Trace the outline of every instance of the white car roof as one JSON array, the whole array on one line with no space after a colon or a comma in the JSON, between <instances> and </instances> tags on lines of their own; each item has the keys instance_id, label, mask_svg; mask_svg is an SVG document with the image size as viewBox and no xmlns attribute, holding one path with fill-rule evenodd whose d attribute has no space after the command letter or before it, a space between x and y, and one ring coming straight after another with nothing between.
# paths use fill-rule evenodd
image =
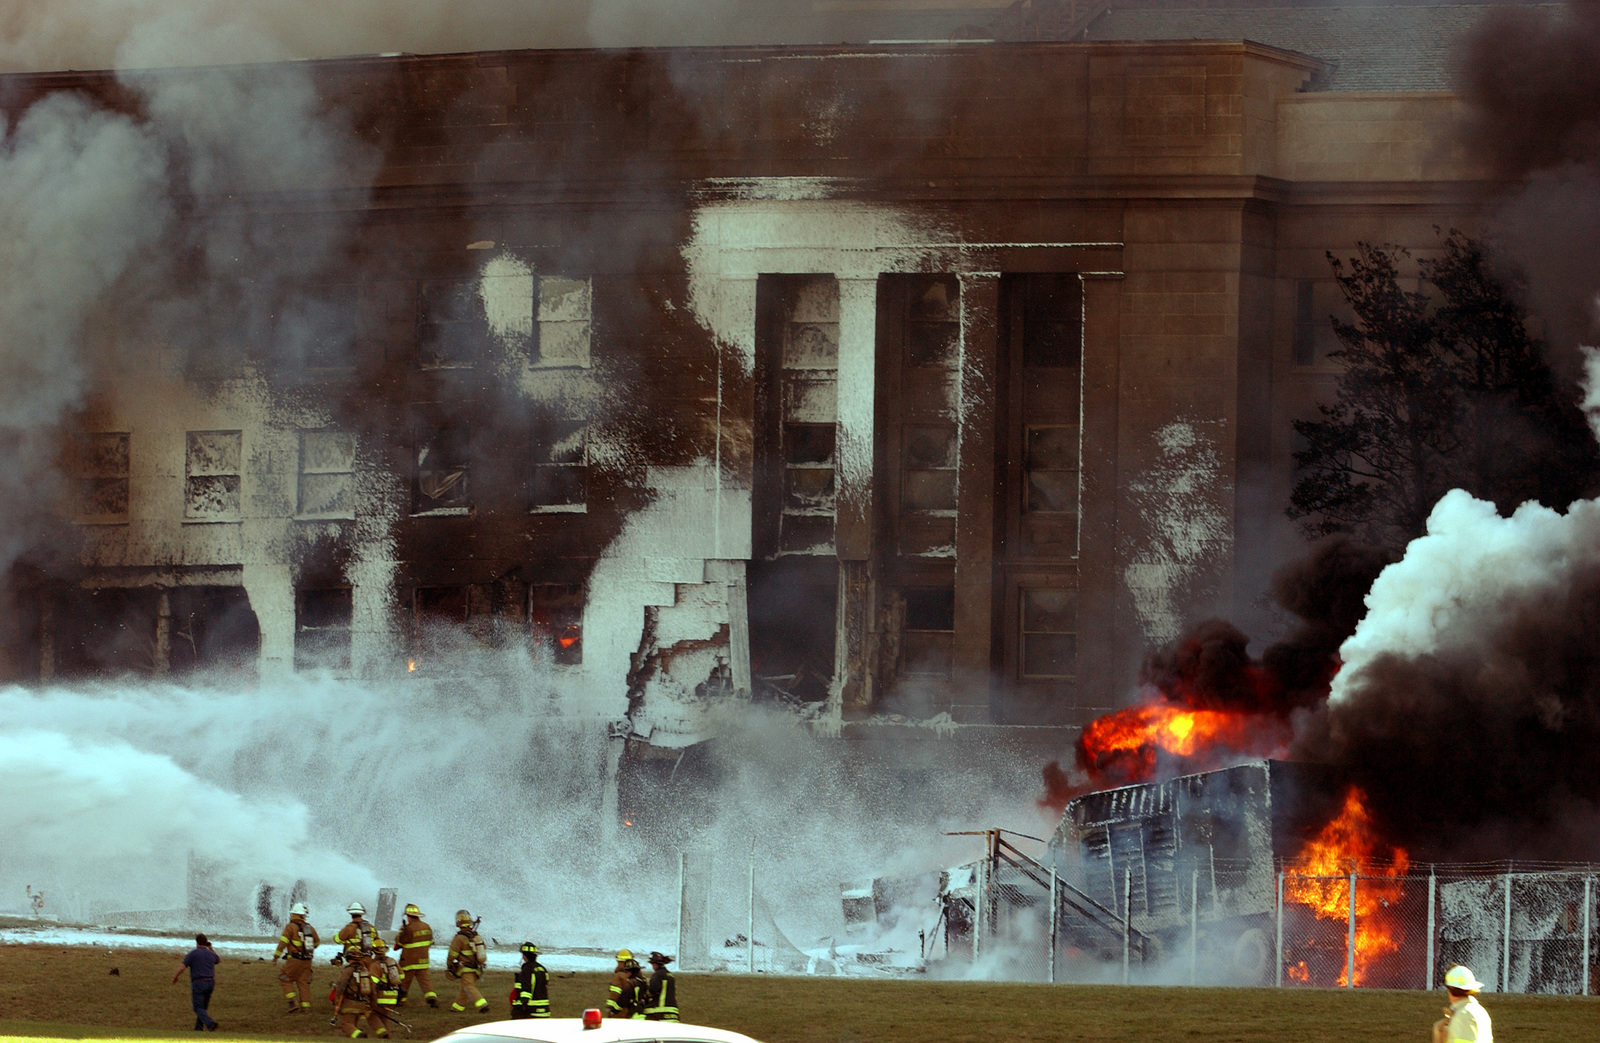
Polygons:
<instances>
[{"instance_id":1,"label":"white car roof","mask_svg":"<svg viewBox=\"0 0 1600 1043\"><path fill-rule=\"evenodd\" d=\"M648 1043L652 1041L694 1043L758 1043L749 1036L717 1028L675 1022L617 1018L606 1018L598 1028L585 1029L580 1018L551 1018L499 1021L464 1027L440 1038L438 1043L473 1043L487 1039L531 1040L543 1043Z\"/></svg>"}]
</instances>

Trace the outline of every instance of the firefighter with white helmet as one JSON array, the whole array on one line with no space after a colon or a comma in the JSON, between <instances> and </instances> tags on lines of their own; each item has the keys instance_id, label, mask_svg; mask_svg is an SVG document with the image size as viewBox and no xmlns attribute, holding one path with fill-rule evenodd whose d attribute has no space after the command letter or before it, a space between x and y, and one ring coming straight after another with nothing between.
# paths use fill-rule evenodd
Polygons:
<instances>
[{"instance_id":1,"label":"firefighter with white helmet","mask_svg":"<svg viewBox=\"0 0 1600 1043\"><path fill-rule=\"evenodd\" d=\"M477 987L487 963L486 943L476 929L476 923L468 910L458 910L455 918L457 932L450 944L447 960L447 973L459 981L458 993L450 1009L459 1012L467 1010L469 1005L477 1012L484 1012L489 1004Z\"/></svg>"},{"instance_id":2,"label":"firefighter with white helmet","mask_svg":"<svg viewBox=\"0 0 1600 1043\"><path fill-rule=\"evenodd\" d=\"M298 1013L309 1009L314 950L321 942L314 927L307 922L308 908L303 902L291 905L289 920L281 932L273 957L274 964L281 958L286 960L278 976L287 1004L286 1013Z\"/></svg>"},{"instance_id":3,"label":"firefighter with white helmet","mask_svg":"<svg viewBox=\"0 0 1600 1043\"><path fill-rule=\"evenodd\" d=\"M433 939L431 928L423 919L419 907L413 903L404 907L405 921L396 936L395 946L399 954L398 963L403 979L399 1002L405 1003L414 984L423 990L422 997L430 1007L437 1007L438 1001L430 979L430 950Z\"/></svg>"},{"instance_id":4,"label":"firefighter with white helmet","mask_svg":"<svg viewBox=\"0 0 1600 1043\"><path fill-rule=\"evenodd\" d=\"M1476 999L1477 993L1484 987L1467 967L1457 964L1449 968L1445 975L1445 987L1451 1002L1444 1010L1444 1017L1435 1022L1432 1035L1434 1043L1493 1043L1492 1024L1488 1012Z\"/></svg>"},{"instance_id":5,"label":"firefighter with white helmet","mask_svg":"<svg viewBox=\"0 0 1600 1043\"><path fill-rule=\"evenodd\" d=\"M378 938L377 930L364 919L365 909L361 902L352 902L347 908L351 921L343 926L335 937L346 954L372 948L372 942Z\"/></svg>"}]
</instances>

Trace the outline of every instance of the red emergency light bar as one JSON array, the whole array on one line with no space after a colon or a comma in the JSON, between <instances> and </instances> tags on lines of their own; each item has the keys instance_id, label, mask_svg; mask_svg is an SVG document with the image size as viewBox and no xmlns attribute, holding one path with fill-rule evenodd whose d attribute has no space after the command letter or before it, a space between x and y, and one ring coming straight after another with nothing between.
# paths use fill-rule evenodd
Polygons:
<instances>
[{"instance_id":1,"label":"red emergency light bar","mask_svg":"<svg viewBox=\"0 0 1600 1043\"><path fill-rule=\"evenodd\" d=\"M599 1028L602 1022L602 1012L596 1008L585 1009L582 1015L582 1023L583 1029L587 1030Z\"/></svg>"}]
</instances>

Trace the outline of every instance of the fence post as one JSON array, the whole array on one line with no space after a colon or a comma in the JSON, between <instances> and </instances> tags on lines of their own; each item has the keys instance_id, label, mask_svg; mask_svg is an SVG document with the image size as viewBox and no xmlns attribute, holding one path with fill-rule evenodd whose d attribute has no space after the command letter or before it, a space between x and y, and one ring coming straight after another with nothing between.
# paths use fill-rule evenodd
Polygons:
<instances>
[{"instance_id":1,"label":"fence post","mask_svg":"<svg viewBox=\"0 0 1600 1043\"><path fill-rule=\"evenodd\" d=\"M677 947L676 951L680 956L685 952L684 945L684 928L683 919L684 891L686 871L686 861L687 855L685 851L680 851L680 859L677 898Z\"/></svg>"},{"instance_id":2,"label":"fence post","mask_svg":"<svg viewBox=\"0 0 1600 1043\"><path fill-rule=\"evenodd\" d=\"M755 940L754 936L755 906L755 868L752 856L749 867L747 938L748 950L748 973L755 973Z\"/></svg>"},{"instance_id":3,"label":"fence post","mask_svg":"<svg viewBox=\"0 0 1600 1043\"><path fill-rule=\"evenodd\" d=\"M1056 966L1057 956L1059 917L1058 892L1058 871L1053 859L1050 874L1050 886L1051 892L1049 906L1050 917L1048 975L1049 983L1054 984L1057 978L1057 970Z\"/></svg>"},{"instance_id":4,"label":"fence post","mask_svg":"<svg viewBox=\"0 0 1600 1043\"><path fill-rule=\"evenodd\" d=\"M1581 995L1589 996L1590 972L1591 914L1594 878L1586 875L1584 883L1583 952L1582 965L1582 988Z\"/></svg>"},{"instance_id":5,"label":"fence post","mask_svg":"<svg viewBox=\"0 0 1600 1043\"><path fill-rule=\"evenodd\" d=\"M1189 951L1190 962L1189 985L1196 985L1197 969L1197 920L1198 898L1198 878L1199 874L1198 865L1192 869L1191 906L1191 933Z\"/></svg>"},{"instance_id":6,"label":"fence post","mask_svg":"<svg viewBox=\"0 0 1600 1043\"><path fill-rule=\"evenodd\" d=\"M982 955L982 944L986 921L985 912L988 882L988 862L987 852L979 864L975 895L975 908L973 943L973 959L975 964Z\"/></svg>"},{"instance_id":7,"label":"fence post","mask_svg":"<svg viewBox=\"0 0 1600 1043\"><path fill-rule=\"evenodd\" d=\"M1433 990L1435 977L1436 943L1436 872L1431 868L1428 880L1427 938L1424 991Z\"/></svg>"},{"instance_id":8,"label":"fence post","mask_svg":"<svg viewBox=\"0 0 1600 1043\"><path fill-rule=\"evenodd\" d=\"M1503 933L1504 938L1500 985L1500 991L1509 992L1509 980L1511 944L1512 873L1508 870L1505 876L1505 891Z\"/></svg>"},{"instance_id":9,"label":"fence post","mask_svg":"<svg viewBox=\"0 0 1600 1043\"><path fill-rule=\"evenodd\" d=\"M1282 987L1283 981L1284 958L1283 947L1283 920L1285 875L1281 870L1277 875L1276 906L1275 910L1276 932L1275 961L1276 959L1275 987Z\"/></svg>"},{"instance_id":10,"label":"fence post","mask_svg":"<svg viewBox=\"0 0 1600 1043\"><path fill-rule=\"evenodd\" d=\"M1131 942L1131 867L1125 870L1124 903L1123 901L1124 917L1122 968L1122 983L1126 986L1129 982L1130 952Z\"/></svg>"},{"instance_id":11,"label":"fence post","mask_svg":"<svg viewBox=\"0 0 1600 1043\"><path fill-rule=\"evenodd\" d=\"M1354 975L1355 970L1356 926L1356 897L1357 875L1353 870L1349 875L1349 905L1348 909L1346 987L1351 989L1355 987Z\"/></svg>"}]
</instances>

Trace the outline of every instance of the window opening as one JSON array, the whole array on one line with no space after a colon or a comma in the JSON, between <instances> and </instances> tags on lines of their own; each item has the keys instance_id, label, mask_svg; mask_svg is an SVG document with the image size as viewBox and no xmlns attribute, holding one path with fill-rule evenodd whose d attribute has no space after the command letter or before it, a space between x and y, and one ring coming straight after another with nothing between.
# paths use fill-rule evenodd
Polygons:
<instances>
[{"instance_id":1,"label":"window opening","mask_svg":"<svg viewBox=\"0 0 1600 1043\"><path fill-rule=\"evenodd\" d=\"M1075 675L1077 596L1074 590L1041 588L1025 588L1020 591L1021 605L1020 660L1022 677L1029 679L1069 678Z\"/></svg>"},{"instance_id":2,"label":"window opening","mask_svg":"<svg viewBox=\"0 0 1600 1043\"><path fill-rule=\"evenodd\" d=\"M351 663L353 591L348 587L300 590L297 597L295 648L295 665L297 669L325 668L330 669L348 669Z\"/></svg>"},{"instance_id":3,"label":"window opening","mask_svg":"<svg viewBox=\"0 0 1600 1043\"><path fill-rule=\"evenodd\" d=\"M905 607L905 626L902 641L902 660L901 671L902 675L946 678L950 677L953 658L954 618L954 591L952 587L936 588L912 588L904 591Z\"/></svg>"},{"instance_id":4,"label":"window opening","mask_svg":"<svg viewBox=\"0 0 1600 1043\"><path fill-rule=\"evenodd\" d=\"M906 341L906 365L914 367L955 368L960 336L960 315L959 282L954 275L915 276L912 284Z\"/></svg>"},{"instance_id":5,"label":"window opening","mask_svg":"<svg viewBox=\"0 0 1600 1043\"><path fill-rule=\"evenodd\" d=\"M546 654L556 665L579 665L583 662L582 628L584 604L583 587L572 584L534 584L529 587L529 628L538 653Z\"/></svg>"},{"instance_id":6,"label":"window opening","mask_svg":"<svg viewBox=\"0 0 1600 1043\"><path fill-rule=\"evenodd\" d=\"M353 432L334 430L301 430L300 437L297 513L301 517L351 518L354 510L353 493L355 438Z\"/></svg>"},{"instance_id":7,"label":"window opening","mask_svg":"<svg viewBox=\"0 0 1600 1043\"><path fill-rule=\"evenodd\" d=\"M586 509L588 468L587 453L587 422L580 420L552 420L534 423L531 442L530 509L535 512L580 512Z\"/></svg>"},{"instance_id":8,"label":"window opening","mask_svg":"<svg viewBox=\"0 0 1600 1043\"><path fill-rule=\"evenodd\" d=\"M130 436L128 432L97 432L77 435L73 438L71 453L71 472L76 480L78 493L77 512L81 521L126 522L129 508L129 452Z\"/></svg>"},{"instance_id":9,"label":"window opening","mask_svg":"<svg viewBox=\"0 0 1600 1043\"><path fill-rule=\"evenodd\" d=\"M424 430L418 435L415 446L415 472L413 514L466 514L470 508L470 466L468 430L464 427L439 427Z\"/></svg>"},{"instance_id":10,"label":"window opening","mask_svg":"<svg viewBox=\"0 0 1600 1043\"><path fill-rule=\"evenodd\" d=\"M241 505L241 479L242 433L238 431L189 431L187 437L185 496L185 519L197 521L238 521Z\"/></svg>"}]
</instances>

